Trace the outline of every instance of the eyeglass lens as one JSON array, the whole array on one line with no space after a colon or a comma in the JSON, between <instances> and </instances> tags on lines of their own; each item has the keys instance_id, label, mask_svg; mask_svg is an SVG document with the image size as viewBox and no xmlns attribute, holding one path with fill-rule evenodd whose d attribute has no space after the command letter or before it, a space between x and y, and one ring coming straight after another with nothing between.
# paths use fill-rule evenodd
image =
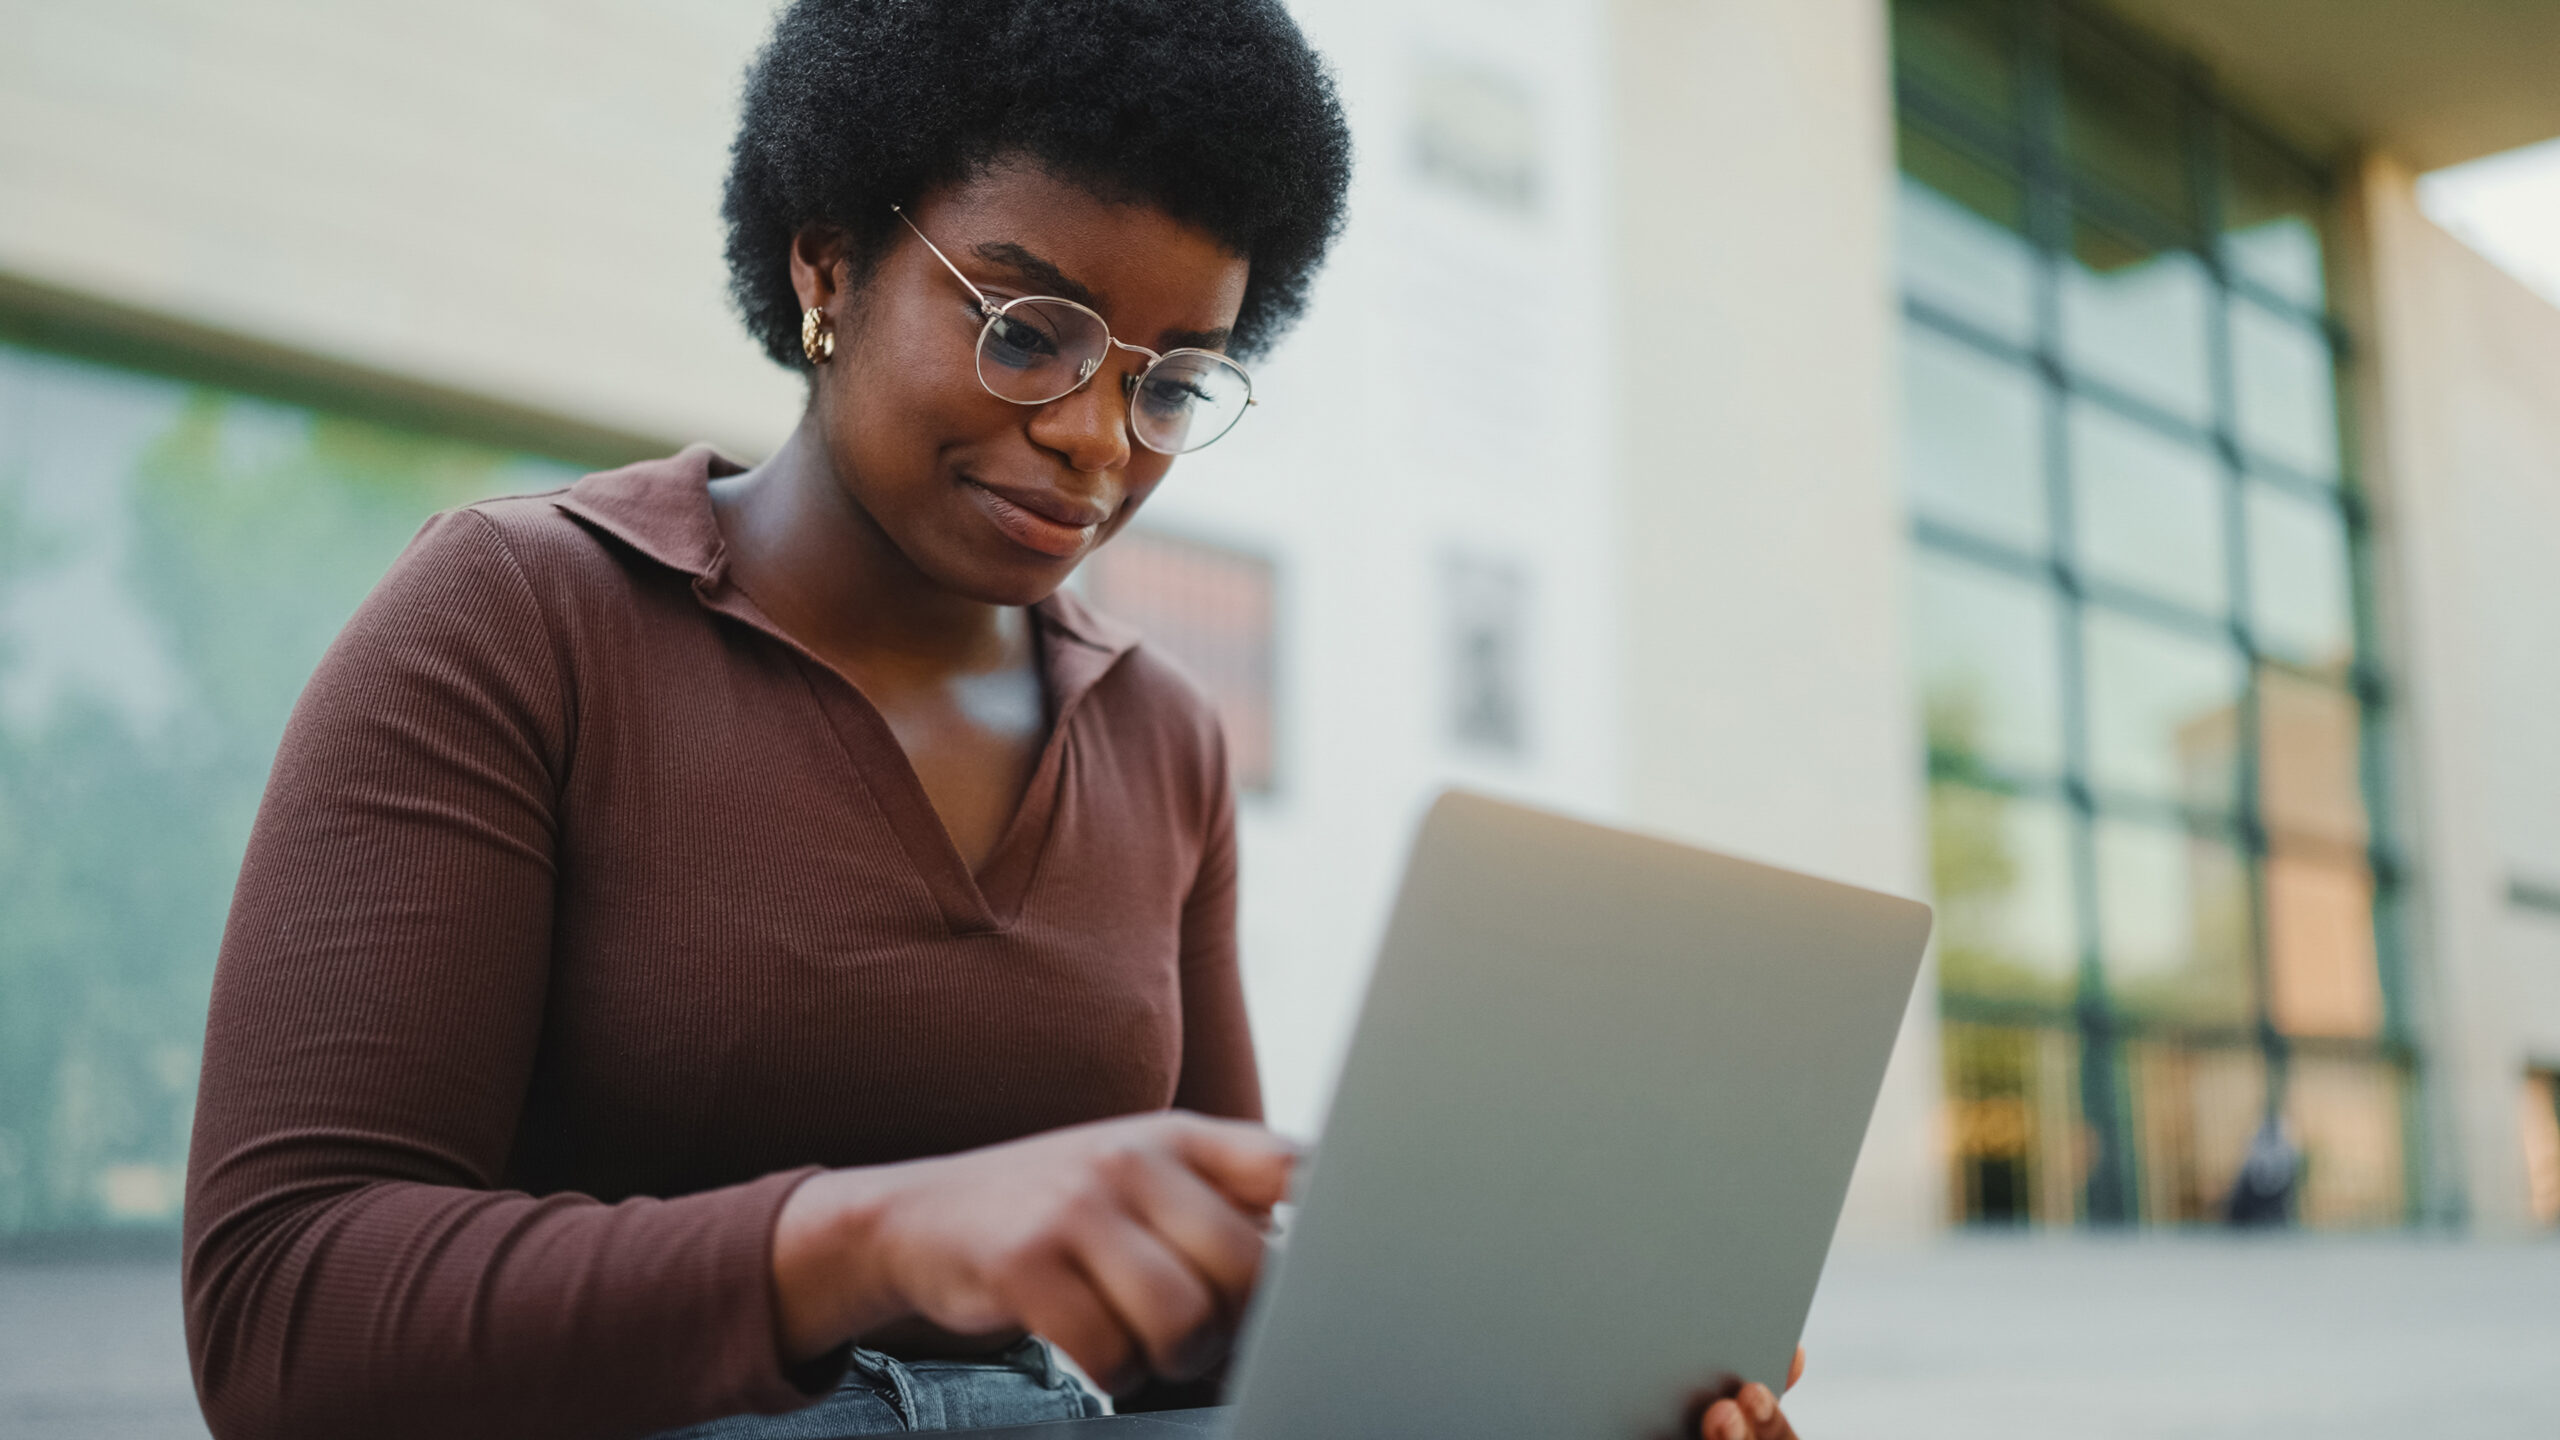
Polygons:
<instances>
[{"instance_id":1,"label":"eyeglass lens","mask_svg":"<svg viewBox=\"0 0 2560 1440\"><path fill-rule=\"evenodd\" d=\"M1100 369L1112 347L1107 326L1094 312L1074 303L1040 296L1011 301L987 321L979 339L977 368L983 384L998 397L1021 404L1045 404L1073 392ZM1150 448L1169 455L1199 448L1224 435L1241 418L1250 398L1250 383L1240 366L1211 352L1185 350L1167 355L1144 370L1130 398L1130 422L1134 436Z\"/></svg>"}]
</instances>

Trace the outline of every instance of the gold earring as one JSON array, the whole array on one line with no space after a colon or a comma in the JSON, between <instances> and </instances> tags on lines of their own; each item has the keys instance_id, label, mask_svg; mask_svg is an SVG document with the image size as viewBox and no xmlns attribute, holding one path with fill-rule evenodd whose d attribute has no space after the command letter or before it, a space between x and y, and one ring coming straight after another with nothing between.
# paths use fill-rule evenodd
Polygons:
<instances>
[{"instance_id":1,"label":"gold earring","mask_svg":"<svg viewBox=\"0 0 2560 1440\"><path fill-rule=\"evenodd\" d=\"M812 364L822 364L831 358L835 347L835 337L832 327L828 324L823 310L812 306L804 311L801 336L804 353Z\"/></svg>"}]
</instances>

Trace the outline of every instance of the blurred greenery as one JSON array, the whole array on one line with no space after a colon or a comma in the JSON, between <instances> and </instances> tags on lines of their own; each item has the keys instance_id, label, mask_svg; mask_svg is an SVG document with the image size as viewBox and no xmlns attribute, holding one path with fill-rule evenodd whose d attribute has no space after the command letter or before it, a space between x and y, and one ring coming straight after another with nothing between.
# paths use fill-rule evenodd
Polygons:
<instances>
[{"instance_id":1,"label":"blurred greenery","mask_svg":"<svg viewBox=\"0 0 2560 1440\"><path fill-rule=\"evenodd\" d=\"M294 698L335 632L427 515L477 498L565 483L568 468L478 445L0 345L0 1237L175 1221L207 996L230 892L271 759Z\"/></svg>"}]
</instances>

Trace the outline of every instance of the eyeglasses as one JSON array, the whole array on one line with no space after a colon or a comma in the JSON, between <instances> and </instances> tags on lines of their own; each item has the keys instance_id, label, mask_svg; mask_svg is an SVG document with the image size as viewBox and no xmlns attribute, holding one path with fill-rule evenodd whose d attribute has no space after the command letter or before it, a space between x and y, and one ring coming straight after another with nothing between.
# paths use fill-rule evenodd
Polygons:
<instances>
[{"instance_id":1,"label":"eyeglasses","mask_svg":"<svg viewBox=\"0 0 2560 1440\"><path fill-rule=\"evenodd\" d=\"M984 388L997 398L1025 406L1045 405L1075 392L1091 379L1116 347L1147 358L1145 369L1124 379L1131 434L1148 449L1169 455L1198 450L1227 434L1254 402L1249 374L1233 360L1212 350L1185 347L1162 353L1116 339L1101 315L1085 305L1059 297L1029 296L998 303L979 290L897 205L892 209L977 301L985 320L975 347L976 372Z\"/></svg>"}]
</instances>

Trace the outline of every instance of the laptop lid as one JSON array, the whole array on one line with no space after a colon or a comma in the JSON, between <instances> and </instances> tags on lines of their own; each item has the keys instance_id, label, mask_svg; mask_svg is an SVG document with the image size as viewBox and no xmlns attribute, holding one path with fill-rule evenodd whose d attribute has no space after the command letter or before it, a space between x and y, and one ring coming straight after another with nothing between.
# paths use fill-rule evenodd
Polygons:
<instances>
[{"instance_id":1,"label":"laptop lid","mask_svg":"<svg viewBox=\"0 0 2560 1440\"><path fill-rule=\"evenodd\" d=\"M1235 1388L1235 1440L1657 1437L1696 1412L1703 1385L1725 1374L1780 1387L1804 1322L1929 930L1928 908L1913 902L1453 791L1436 802L1421 828L1287 1244L1249 1322Z\"/></svg>"}]
</instances>

